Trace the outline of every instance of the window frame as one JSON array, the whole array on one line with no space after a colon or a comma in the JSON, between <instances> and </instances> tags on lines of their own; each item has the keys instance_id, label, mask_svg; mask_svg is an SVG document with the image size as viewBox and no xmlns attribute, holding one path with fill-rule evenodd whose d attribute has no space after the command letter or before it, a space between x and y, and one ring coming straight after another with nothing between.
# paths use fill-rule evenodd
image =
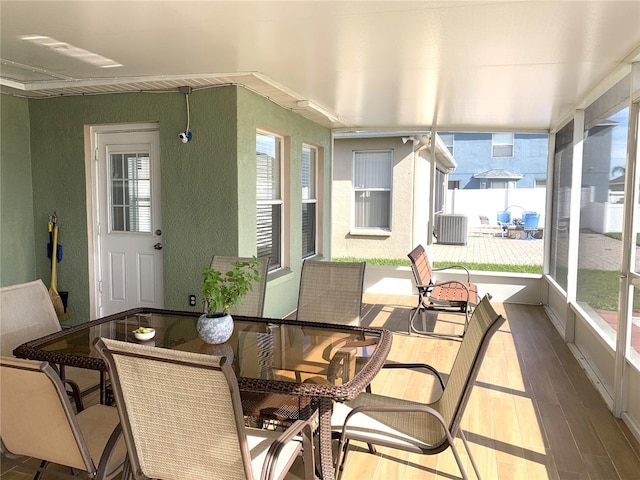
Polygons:
<instances>
[{"instance_id":1,"label":"window frame","mask_svg":"<svg viewBox=\"0 0 640 480\"><path fill-rule=\"evenodd\" d=\"M256 169L258 160L258 146L257 142L259 136L265 136L274 138L276 142L275 149L275 159L278 163L278 176L273 180L277 180L276 191L277 189L277 198L269 199L260 199L259 196L258 172L256 170L256 247L258 247L257 229L258 227L258 212L261 206L263 207L270 206L273 210L274 206L278 206L280 211L280 222L277 243L278 241L278 254L279 258L275 258L270 254L271 259L269 265L269 272L284 268L285 223L286 225L285 212L284 187L284 172L285 168L284 159L285 137L268 131L256 129ZM274 238L274 228L273 221L271 225L272 239L271 237L272 244L276 242ZM258 257L262 258L267 255L262 255L258 251Z\"/></svg>"},{"instance_id":2,"label":"window frame","mask_svg":"<svg viewBox=\"0 0 640 480\"><path fill-rule=\"evenodd\" d=\"M512 132L505 132L501 133L492 133L491 154L491 158L514 158L515 148L515 134ZM508 146L512 147L509 149L511 150L509 155L496 155L496 148L504 148ZM506 136L510 136L510 141L505 141Z\"/></svg>"},{"instance_id":3,"label":"window frame","mask_svg":"<svg viewBox=\"0 0 640 480\"><path fill-rule=\"evenodd\" d=\"M318 192L319 184L318 180L319 148L313 145L307 143L303 143L302 147L301 168L301 221L304 217L304 211L305 205L314 205L314 212L313 227L314 231L313 246L312 252L305 252L304 244L300 246L302 250L301 255L302 259L308 258L318 254L319 218L319 209ZM304 190L304 182L302 178L304 171L305 153L305 149L309 149L310 155L309 157L310 161L309 171L312 178L309 184L313 185L312 192L305 199ZM303 230L301 230L301 238L304 239L305 237ZM304 230L304 221L301 226Z\"/></svg>"},{"instance_id":4,"label":"window frame","mask_svg":"<svg viewBox=\"0 0 640 480\"><path fill-rule=\"evenodd\" d=\"M357 233L369 232L378 233L382 233L389 234L392 230L393 192L393 179L394 153L393 149L374 149L372 150L354 150L352 160L352 193L351 197L352 201L351 230ZM386 223L387 227L377 227L368 225L364 227L357 225L357 207L356 196L358 192L388 192L388 207ZM389 187L357 187L355 183L356 181L356 162L358 155L365 155L378 154L388 154L388 164L389 174L388 181Z\"/></svg>"}]
</instances>

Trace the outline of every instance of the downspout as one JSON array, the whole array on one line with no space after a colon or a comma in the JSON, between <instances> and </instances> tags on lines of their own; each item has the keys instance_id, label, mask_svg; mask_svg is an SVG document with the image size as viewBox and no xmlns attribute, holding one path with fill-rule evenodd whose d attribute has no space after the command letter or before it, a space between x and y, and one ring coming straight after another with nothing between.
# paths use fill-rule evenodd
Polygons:
<instances>
[{"instance_id":1,"label":"downspout","mask_svg":"<svg viewBox=\"0 0 640 480\"><path fill-rule=\"evenodd\" d=\"M417 235L416 230L417 212L418 208L416 195L418 190L417 179L417 157L418 157L415 144L413 144L412 149L412 165L413 171L412 180L412 189L411 224L412 225L411 232L411 244L409 247L411 251L416 245L416 237Z\"/></svg>"},{"instance_id":2,"label":"downspout","mask_svg":"<svg viewBox=\"0 0 640 480\"><path fill-rule=\"evenodd\" d=\"M422 140L413 139L412 156L413 173L412 177L412 193L411 197L412 201L411 210L411 242L410 249L413 249L417 245L418 231L418 213L420 210L418 205L417 192L419 191L418 178L418 165L420 157L419 152L430 145L430 135L425 144Z\"/></svg>"}]
</instances>

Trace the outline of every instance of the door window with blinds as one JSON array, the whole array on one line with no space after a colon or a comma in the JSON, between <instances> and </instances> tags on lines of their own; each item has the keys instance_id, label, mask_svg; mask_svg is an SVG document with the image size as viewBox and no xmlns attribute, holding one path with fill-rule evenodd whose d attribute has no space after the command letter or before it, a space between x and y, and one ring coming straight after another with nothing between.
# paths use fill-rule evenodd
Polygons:
<instances>
[{"instance_id":1,"label":"door window with blinds","mask_svg":"<svg viewBox=\"0 0 640 480\"><path fill-rule=\"evenodd\" d=\"M307 145L303 145L302 152L302 166L301 170L302 190L302 258L306 258L316 254L317 216L317 148Z\"/></svg>"},{"instance_id":2,"label":"door window with blinds","mask_svg":"<svg viewBox=\"0 0 640 480\"><path fill-rule=\"evenodd\" d=\"M391 226L391 206L393 159L393 151L366 151L354 152L353 165L354 207L354 230L382 230L389 231Z\"/></svg>"},{"instance_id":3,"label":"door window with blinds","mask_svg":"<svg viewBox=\"0 0 640 480\"><path fill-rule=\"evenodd\" d=\"M256 137L256 166L257 232L257 256L261 258L270 257L269 271L281 268L282 257L281 253L282 237L282 214L283 206L281 185L282 155L282 138L272 134L257 132Z\"/></svg>"},{"instance_id":4,"label":"door window with blinds","mask_svg":"<svg viewBox=\"0 0 640 480\"><path fill-rule=\"evenodd\" d=\"M109 157L110 167L110 191L111 231L151 233L151 190L150 159L148 153L111 153Z\"/></svg>"}]
</instances>

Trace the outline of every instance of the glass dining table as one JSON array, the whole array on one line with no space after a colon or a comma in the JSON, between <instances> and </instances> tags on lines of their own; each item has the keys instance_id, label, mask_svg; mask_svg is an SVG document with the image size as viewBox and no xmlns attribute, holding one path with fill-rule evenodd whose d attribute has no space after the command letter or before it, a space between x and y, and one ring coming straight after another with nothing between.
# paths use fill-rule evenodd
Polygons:
<instances>
[{"instance_id":1,"label":"glass dining table","mask_svg":"<svg viewBox=\"0 0 640 480\"><path fill-rule=\"evenodd\" d=\"M391 348L392 332L382 328L345 326L336 324L277 319L234 316L234 334L225 344L209 345L197 337L196 322L200 313L144 308L131 310L80 324L18 346L13 352L16 357L45 361L58 365L63 376L65 365L101 371L101 402L107 401L106 365L93 348L93 341L99 337L139 343L154 347L176 349L228 357L232 364L242 395L245 415L259 419L279 420L318 412L318 445L321 477L328 480L335 478L331 444L331 417L333 402L351 400L364 390L382 367ZM156 335L148 341L138 341L132 332L141 326L155 329Z\"/></svg>"}]
</instances>

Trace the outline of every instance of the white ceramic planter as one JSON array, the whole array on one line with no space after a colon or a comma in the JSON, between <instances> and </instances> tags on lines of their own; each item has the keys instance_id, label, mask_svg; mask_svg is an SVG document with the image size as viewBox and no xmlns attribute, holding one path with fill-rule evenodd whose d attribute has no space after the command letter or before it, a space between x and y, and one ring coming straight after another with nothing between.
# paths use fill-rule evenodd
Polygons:
<instances>
[{"instance_id":1,"label":"white ceramic planter","mask_svg":"<svg viewBox=\"0 0 640 480\"><path fill-rule=\"evenodd\" d=\"M204 314L199 317L196 327L198 334L203 341L210 344L221 344L227 341L232 335L234 326L232 317L228 314L215 313L213 314Z\"/></svg>"}]
</instances>

